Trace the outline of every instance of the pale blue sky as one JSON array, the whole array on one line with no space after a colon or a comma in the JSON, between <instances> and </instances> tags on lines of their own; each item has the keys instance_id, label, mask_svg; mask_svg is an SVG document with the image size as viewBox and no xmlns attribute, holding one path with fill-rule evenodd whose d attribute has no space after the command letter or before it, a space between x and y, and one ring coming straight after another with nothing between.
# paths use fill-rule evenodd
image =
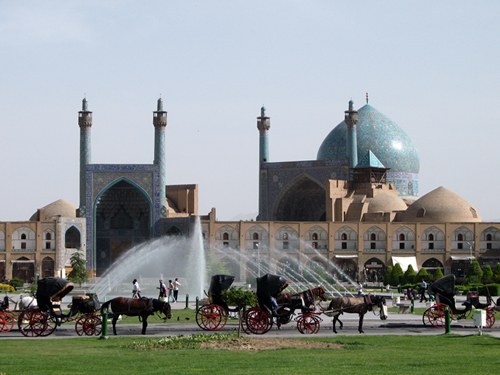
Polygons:
<instances>
[{"instance_id":1,"label":"pale blue sky","mask_svg":"<svg viewBox=\"0 0 500 375\"><path fill-rule=\"evenodd\" d=\"M96 163L153 163L153 135L152 112L161 93L170 119L167 129L167 180L169 184L198 183L201 215L216 207L218 219L252 218L258 208L258 133L255 121L263 104L271 118L270 153L271 161L314 160L322 140L342 119L350 98L358 109L364 104L365 92L369 92L370 104L399 124L413 140L420 154L420 196L442 185L462 196L478 209L484 220L500 220L498 191L500 184L500 1L336 1L332 0L118 1L0 1L0 154L2 183L0 187L0 220L26 220L39 208L61 198L78 205L79 139L77 116L84 94L95 117L92 132L92 161Z\"/></svg>"}]
</instances>

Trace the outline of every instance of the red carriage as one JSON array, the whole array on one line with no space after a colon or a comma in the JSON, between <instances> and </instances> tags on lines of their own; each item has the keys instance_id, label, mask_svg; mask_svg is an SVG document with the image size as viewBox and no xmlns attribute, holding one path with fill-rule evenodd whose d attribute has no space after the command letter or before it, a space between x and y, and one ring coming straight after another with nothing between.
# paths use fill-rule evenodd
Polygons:
<instances>
[{"instance_id":1,"label":"red carriage","mask_svg":"<svg viewBox=\"0 0 500 375\"><path fill-rule=\"evenodd\" d=\"M449 310L450 320L458 320L468 318L472 315L473 308L478 309L482 309L486 311L486 324L485 328L491 328L494 324L496 319L495 316L496 308L489 297L487 304L480 303L479 296L476 292L468 293L467 299L463 304L464 308L457 308L455 298L455 275L448 275L431 284L430 288L430 292L436 296L436 303L423 312L423 324L435 327L445 327L446 308Z\"/></svg>"},{"instance_id":2,"label":"red carriage","mask_svg":"<svg viewBox=\"0 0 500 375\"><path fill-rule=\"evenodd\" d=\"M292 294L288 294L282 293L289 284L283 277L271 274L267 274L257 279L257 297L259 305L248 310L245 315L246 326L249 332L256 334L263 334L269 331L275 323L279 327L290 322L298 308L300 312L295 319L297 323L297 329L304 334L308 333L313 334L318 332L320 328L320 313L314 309L315 298L324 298L325 291L321 287L310 289L300 293Z\"/></svg>"},{"instance_id":3,"label":"red carriage","mask_svg":"<svg viewBox=\"0 0 500 375\"><path fill-rule=\"evenodd\" d=\"M241 307L230 308L222 296L222 293L230 288L235 278L234 276L226 275L214 275L212 277L208 293L209 303L201 306L196 313L196 321L199 327L204 330L213 331L221 330L226 324L230 312L238 312L243 308Z\"/></svg>"},{"instance_id":4,"label":"red carriage","mask_svg":"<svg viewBox=\"0 0 500 375\"><path fill-rule=\"evenodd\" d=\"M92 294L73 296L69 312L64 313L61 308L61 301L74 287L73 283L61 278L46 278L38 280L36 296L38 306L26 308L20 312L17 320L19 329L22 334L27 337L34 337L47 336L51 334L63 323L73 321L75 322L75 330L78 335L100 335L102 327L102 320L101 316L98 312L99 308L99 302L96 296Z\"/></svg>"}]
</instances>

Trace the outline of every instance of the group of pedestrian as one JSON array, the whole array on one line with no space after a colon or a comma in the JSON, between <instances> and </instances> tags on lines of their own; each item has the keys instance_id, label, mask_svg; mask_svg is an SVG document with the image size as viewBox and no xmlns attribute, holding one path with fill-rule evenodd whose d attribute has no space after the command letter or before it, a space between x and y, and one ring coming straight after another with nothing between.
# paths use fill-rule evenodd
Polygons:
<instances>
[{"instance_id":1,"label":"group of pedestrian","mask_svg":"<svg viewBox=\"0 0 500 375\"><path fill-rule=\"evenodd\" d=\"M164 300L168 302L176 303L178 298L179 288L182 285L176 277L174 281L168 279L168 285L166 285L161 278L159 281L159 299ZM141 298L141 291L137 279L133 279L133 285L132 298Z\"/></svg>"}]
</instances>

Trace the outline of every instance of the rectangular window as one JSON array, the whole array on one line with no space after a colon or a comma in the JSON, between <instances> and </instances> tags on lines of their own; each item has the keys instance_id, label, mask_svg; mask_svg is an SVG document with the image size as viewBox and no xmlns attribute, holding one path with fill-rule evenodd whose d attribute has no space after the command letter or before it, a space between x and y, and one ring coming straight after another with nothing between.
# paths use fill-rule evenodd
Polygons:
<instances>
[{"instance_id":1,"label":"rectangular window","mask_svg":"<svg viewBox=\"0 0 500 375\"><path fill-rule=\"evenodd\" d=\"M430 242L428 248L432 250L433 248L434 250L434 243L432 242Z\"/></svg>"},{"instance_id":2,"label":"rectangular window","mask_svg":"<svg viewBox=\"0 0 500 375\"><path fill-rule=\"evenodd\" d=\"M253 248L254 250L258 250L259 246L259 242L253 242Z\"/></svg>"},{"instance_id":3,"label":"rectangular window","mask_svg":"<svg viewBox=\"0 0 500 375\"><path fill-rule=\"evenodd\" d=\"M460 242L457 244L457 248L459 249L463 249L463 244L464 243Z\"/></svg>"},{"instance_id":4,"label":"rectangular window","mask_svg":"<svg viewBox=\"0 0 500 375\"><path fill-rule=\"evenodd\" d=\"M399 249L403 250L404 248L405 250L405 243L404 242L400 242L399 245Z\"/></svg>"},{"instance_id":5,"label":"rectangular window","mask_svg":"<svg viewBox=\"0 0 500 375\"><path fill-rule=\"evenodd\" d=\"M341 244L341 248L343 249L347 249L347 243L346 242L342 242Z\"/></svg>"},{"instance_id":6,"label":"rectangular window","mask_svg":"<svg viewBox=\"0 0 500 375\"><path fill-rule=\"evenodd\" d=\"M288 250L289 248L289 243L288 241L284 241L283 244L283 248L284 250Z\"/></svg>"},{"instance_id":7,"label":"rectangular window","mask_svg":"<svg viewBox=\"0 0 500 375\"><path fill-rule=\"evenodd\" d=\"M375 242L371 242L370 245L370 249L374 250L375 248L376 250L376 243Z\"/></svg>"},{"instance_id":8,"label":"rectangular window","mask_svg":"<svg viewBox=\"0 0 500 375\"><path fill-rule=\"evenodd\" d=\"M45 249L51 249L51 242L47 241L45 244Z\"/></svg>"},{"instance_id":9,"label":"rectangular window","mask_svg":"<svg viewBox=\"0 0 500 375\"><path fill-rule=\"evenodd\" d=\"M22 250L26 249L26 243L25 242L21 242L21 249L24 249Z\"/></svg>"}]
</instances>

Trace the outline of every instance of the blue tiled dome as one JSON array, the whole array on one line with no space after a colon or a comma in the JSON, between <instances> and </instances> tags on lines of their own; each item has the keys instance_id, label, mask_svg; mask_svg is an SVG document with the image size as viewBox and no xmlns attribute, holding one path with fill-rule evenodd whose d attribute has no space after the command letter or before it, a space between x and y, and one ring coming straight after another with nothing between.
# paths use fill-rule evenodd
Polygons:
<instances>
[{"instance_id":1,"label":"blue tiled dome","mask_svg":"<svg viewBox=\"0 0 500 375\"><path fill-rule=\"evenodd\" d=\"M358 160L371 150L384 166L390 169L387 176L388 182L395 184L401 195L410 196L418 196L418 185L419 159L417 151L413 143L406 133L394 122L371 106L367 104L358 110L357 137ZM317 156L317 160L346 160L346 124L343 120L326 137L320 147Z\"/></svg>"}]
</instances>

